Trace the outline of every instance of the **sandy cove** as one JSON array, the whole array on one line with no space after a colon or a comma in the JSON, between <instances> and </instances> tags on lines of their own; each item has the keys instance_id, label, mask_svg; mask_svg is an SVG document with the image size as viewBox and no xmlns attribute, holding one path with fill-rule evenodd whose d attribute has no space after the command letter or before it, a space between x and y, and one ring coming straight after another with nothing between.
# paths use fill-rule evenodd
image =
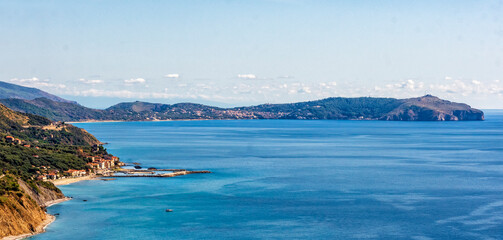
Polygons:
<instances>
[{"instance_id":1,"label":"sandy cove","mask_svg":"<svg viewBox=\"0 0 503 240\"><path fill-rule=\"evenodd\" d=\"M55 185L58 186L63 185L67 185L73 183L80 182L78 181L91 180L96 180L96 175L91 175L87 176L71 178L68 178L52 180L51 182Z\"/></svg>"}]
</instances>

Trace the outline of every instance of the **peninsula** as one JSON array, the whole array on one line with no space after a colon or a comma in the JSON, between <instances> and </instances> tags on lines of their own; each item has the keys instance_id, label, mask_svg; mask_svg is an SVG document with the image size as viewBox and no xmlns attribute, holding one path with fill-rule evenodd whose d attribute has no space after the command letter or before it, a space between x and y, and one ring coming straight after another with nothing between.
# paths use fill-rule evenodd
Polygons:
<instances>
[{"instance_id":1,"label":"peninsula","mask_svg":"<svg viewBox=\"0 0 503 240\"><path fill-rule=\"evenodd\" d=\"M72 179L85 176L92 176L103 171L107 171L115 165L122 165L118 158L110 154L106 150L96 138L84 130L71 125L52 121L46 118L30 114L16 112L0 104L0 238L8 236L24 236L42 231L44 226L53 221L54 217L45 213L45 207L67 199L63 194L51 181L59 179Z\"/></svg>"},{"instance_id":2,"label":"peninsula","mask_svg":"<svg viewBox=\"0 0 503 240\"><path fill-rule=\"evenodd\" d=\"M484 120L484 113L480 110L473 108L466 104L447 101L431 95L426 95L421 97L404 99L367 97L351 98L336 97L313 101L282 104L265 104L246 107L224 108L191 103L168 104L141 102L141 101L120 103L103 110L88 108L78 104L41 91L37 89L22 87L14 84L2 83L0 87L0 103L14 110L27 113L35 114L46 117L54 121L70 121L74 122L91 121L147 121L170 120L215 120L248 119L274 119L331 120L377 120L400 121L451 121ZM15 87L17 94L10 94ZM23 94L18 92L22 90Z\"/></svg>"}]
</instances>

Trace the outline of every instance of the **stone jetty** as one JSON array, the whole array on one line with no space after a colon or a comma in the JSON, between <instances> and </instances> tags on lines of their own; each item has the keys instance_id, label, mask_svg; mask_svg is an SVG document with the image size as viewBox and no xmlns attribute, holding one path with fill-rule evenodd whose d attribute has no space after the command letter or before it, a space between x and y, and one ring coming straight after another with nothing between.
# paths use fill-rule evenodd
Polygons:
<instances>
[{"instance_id":1,"label":"stone jetty","mask_svg":"<svg viewBox=\"0 0 503 240\"><path fill-rule=\"evenodd\" d=\"M109 177L111 177L156 177L173 177L182 175L195 174L210 173L212 172L207 170L191 171L183 170L181 171L175 171L170 173L152 174L131 174L117 175L115 174ZM159 171L163 171L161 170L156 170Z\"/></svg>"}]
</instances>

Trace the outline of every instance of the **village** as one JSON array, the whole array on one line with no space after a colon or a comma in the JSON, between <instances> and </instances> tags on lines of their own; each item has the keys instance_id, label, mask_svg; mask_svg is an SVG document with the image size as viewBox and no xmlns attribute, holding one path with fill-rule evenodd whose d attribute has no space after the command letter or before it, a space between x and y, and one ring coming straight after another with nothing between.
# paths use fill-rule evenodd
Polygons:
<instances>
[{"instance_id":1,"label":"village","mask_svg":"<svg viewBox=\"0 0 503 240\"><path fill-rule=\"evenodd\" d=\"M99 148L99 144L92 147L91 152L96 154L89 154L83 151L83 149L78 149L78 155L87 159L86 169L69 169L65 171L62 171L58 169L51 168L51 166L39 166L35 176L36 180L51 181L61 179L100 175L105 176L109 176L117 169L125 165L123 162L120 162L118 157L104 154L103 155L97 154ZM14 145L17 145L28 148L41 149L37 146L33 146L28 142L22 140L11 136L6 136L5 141ZM40 157L36 154L31 157L38 158ZM37 166L31 165L34 169Z\"/></svg>"},{"instance_id":2,"label":"village","mask_svg":"<svg viewBox=\"0 0 503 240\"><path fill-rule=\"evenodd\" d=\"M69 169L64 171L50 166L30 166L36 170L34 178L41 181L51 181L57 185L62 183L70 181L72 182L81 178L108 177L173 177L183 175L201 173L212 173L206 170L191 171L184 169L164 169L148 168L148 170L142 170L138 163L133 163L135 166L131 169L127 169L121 168L127 164L120 161L118 157L99 151L102 149L101 145L95 145L89 150L85 151L81 148L77 149L76 155L86 160L86 165L85 169ZM5 141L10 144L17 145L28 148L41 149L37 146L33 146L37 142L27 142L11 136L6 136ZM34 154L32 157L39 158L39 155Z\"/></svg>"},{"instance_id":3,"label":"village","mask_svg":"<svg viewBox=\"0 0 503 240\"><path fill-rule=\"evenodd\" d=\"M40 175L36 178L39 180L47 181L60 179L71 178L100 175L105 176L111 175L115 171L113 170L125 165L124 163L120 162L118 157L114 156L104 155L106 156L86 156L89 161L86 165L90 168L84 170L70 169L66 171L61 172L58 170L51 170L50 167L40 166L41 170Z\"/></svg>"}]
</instances>

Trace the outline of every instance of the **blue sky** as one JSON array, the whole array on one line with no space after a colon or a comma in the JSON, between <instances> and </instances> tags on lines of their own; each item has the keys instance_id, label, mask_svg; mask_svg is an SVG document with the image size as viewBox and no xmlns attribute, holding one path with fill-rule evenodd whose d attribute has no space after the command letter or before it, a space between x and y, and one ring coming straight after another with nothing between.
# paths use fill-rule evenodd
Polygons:
<instances>
[{"instance_id":1,"label":"blue sky","mask_svg":"<svg viewBox=\"0 0 503 240\"><path fill-rule=\"evenodd\" d=\"M451 100L465 102L478 108L503 108L503 1L309 1L295 0L245 1L0 1L0 80L39 88L93 107L103 107L121 101L143 100L169 103L187 101L228 106L302 101L337 96L416 97L427 93Z\"/></svg>"}]
</instances>

